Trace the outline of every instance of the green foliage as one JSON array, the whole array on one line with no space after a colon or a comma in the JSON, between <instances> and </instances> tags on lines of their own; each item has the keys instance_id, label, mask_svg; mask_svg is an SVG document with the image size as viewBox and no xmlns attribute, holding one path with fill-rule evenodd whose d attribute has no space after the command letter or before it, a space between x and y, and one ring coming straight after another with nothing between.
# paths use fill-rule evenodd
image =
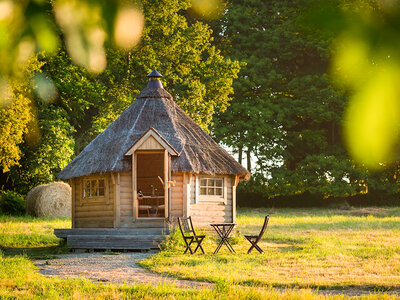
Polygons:
<instances>
[{"instance_id":1,"label":"green foliage","mask_svg":"<svg viewBox=\"0 0 400 300\"><path fill-rule=\"evenodd\" d=\"M29 190L38 185L52 182L56 180L56 174L62 170L68 163L71 159L74 153L74 140L72 136L74 130L68 121L68 115L62 108L51 105L42 105L38 106L37 117L37 124L33 123L31 129L37 128L36 132L31 132L31 142L25 142L22 148L23 156L20 161L20 167L14 167L9 174L9 179L17 190L25 195Z\"/></svg>"},{"instance_id":2,"label":"green foliage","mask_svg":"<svg viewBox=\"0 0 400 300\"><path fill-rule=\"evenodd\" d=\"M44 62L43 71L52 79L58 91L58 96L55 105L63 108L68 114L70 124L76 129L75 140L76 144L75 153L79 153L94 137L102 131L113 121L132 103L132 98L147 86L146 74L153 69L157 69L165 76L162 80L164 87L173 95L176 102L202 127L207 131L213 115L217 111L224 111L231 101L232 83L239 70L238 62L224 58L216 48L212 46L211 31L207 24L197 21L191 22L182 14L190 5L190 1L177 1L164 0L156 3L152 1L143 1L142 6L146 23L140 44L131 50L120 50L106 47L107 61L107 67L102 74L94 76L83 68L74 65L64 50L53 56L43 56L39 59Z\"/></svg>"},{"instance_id":3,"label":"green foliage","mask_svg":"<svg viewBox=\"0 0 400 300\"><path fill-rule=\"evenodd\" d=\"M43 52L49 55L56 54L61 44L66 45L67 50L75 64L79 65L94 73L104 72L107 62L105 55L105 45L111 45L124 49L129 49L135 46L140 40L144 25L143 9L146 10L146 1L95 0L71 0L37 1L33 0L17 1L6 0L1 3L2 14L0 20L0 59L2 63L0 67L0 80L7 80L8 76L19 73L20 68L32 55ZM196 1L186 1L177 4L176 1L159 2L152 4L163 8L158 15L163 17L163 9L169 9L180 6L184 10L191 8L190 13L210 20L219 16L222 12L225 6L222 0ZM3 101L0 93L0 106Z\"/></svg>"},{"instance_id":4,"label":"green foliage","mask_svg":"<svg viewBox=\"0 0 400 300\"><path fill-rule=\"evenodd\" d=\"M311 2L310 14L305 16L309 26L313 31L317 27L334 34L335 38L332 44L331 75L337 85L345 89L349 96L349 102L346 109L343 122L344 136L347 148L352 157L372 169L380 169L383 163L394 161L398 159L399 132L398 121L400 114L398 83L398 79L400 75L400 55L398 42L400 35L399 23L400 5L398 1L337 1Z\"/></svg>"},{"instance_id":5,"label":"green foliage","mask_svg":"<svg viewBox=\"0 0 400 300\"><path fill-rule=\"evenodd\" d=\"M8 215L13 215L17 216L26 214L25 213L25 204L24 200L21 195L11 191L0 191L0 213Z\"/></svg>"},{"instance_id":6,"label":"green foliage","mask_svg":"<svg viewBox=\"0 0 400 300\"><path fill-rule=\"evenodd\" d=\"M331 55L331 43L334 37L332 33L305 27L303 21L309 10L308 1L254 1L234 0L229 3L227 15L213 25L217 35L223 36L219 40L227 56L245 63L234 85L235 94L231 105L226 112L217 114L213 132L216 138L239 154L239 162L243 156L243 152L247 154L249 167L250 155L257 159L257 167L252 169L253 178L251 182L267 196L292 195L308 192L312 194L337 197L353 195L377 189L390 194L399 192L396 177L397 165L388 165L386 170L374 174L361 165L357 165L348 155L343 144L342 129L342 121L348 96L343 88L334 84L328 74Z\"/></svg>"},{"instance_id":7,"label":"green foliage","mask_svg":"<svg viewBox=\"0 0 400 300\"><path fill-rule=\"evenodd\" d=\"M179 228L172 229L172 227L169 235L167 239L160 244L160 249L163 251L176 251L181 248L185 246L180 230L179 231Z\"/></svg>"},{"instance_id":8,"label":"green foliage","mask_svg":"<svg viewBox=\"0 0 400 300\"><path fill-rule=\"evenodd\" d=\"M6 78L10 75L18 73L21 66L35 53L44 52L51 55L57 53L59 46L64 42L67 46L69 54L74 58L74 62L83 66L93 72L103 71L106 62L104 55L104 45L108 38L108 43L120 46L116 29L119 13L125 11L121 1L93 1L89 0L79 1L66 1L62 0L52 1L40 1L28 0L19 2L11 1L2 1L2 8L3 14L0 20L0 56L2 63L0 67L0 78ZM141 29L139 12L137 23L134 29L130 35L136 32L140 36ZM2 101L0 96L0 106Z\"/></svg>"},{"instance_id":9,"label":"green foliage","mask_svg":"<svg viewBox=\"0 0 400 300\"><path fill-rule=\"evenodd\" d=\"M6 187L15 188L21 193L25 193L38 184L46 183L56 180L55 175L78 153L113 121L132 103L133 97L147 86L146 74L155 67L164 75L163 86L174 96L177 103L200 125L207 131L214 112L225 110L231 100L232 82L239 70L239 64L223 57L212 44L211 31L206 23L190 20L182 13L191 5L189 0L179 2L166 0L160 2L145 1L141 3L146 23L141 42L137 47L129 50L120 50L106 46L107 67L102 74L95 75L82 66L75 65L67 53L68 46L51 55L43 51L29 66L35 73L31 72L22 82L28 91L30 82L35 93L28 95L34 105L24 107L33 117L28 126L26 117L14 144L21 143L23 132L29 131L21 147L14 146L16 155L6 154L6 158L14 161L14 168L9 162L8 168L12 167L11 172L1 177L0 181ZM5 116L6 122L15 122L12 115ZM15 112L15 116L23 118L23 114ZM8 143L3 143L0 147L6 147ZM11 125L6 128L19 128ZM5 139L11 140L4 135Z\"/></svg>"},{"instance_id":10,"label":"green foliage","mask_svg":"<svg viewBox=\"0 0 400 300\"><path fill-rule=\"evenodd\" d=\"M28 130L28 123L32 120L31 105L31 99L32 97L29 82L33 72L40 67L40 63L31 58L29 67L25 69L24 73L18 76L14 76L12 80L8 83L3 82L0 77L0 94L8 100L2 104L0 101L0 168L3 172L7 172L12 166L17 165L21 154L19 146L23 141L23 136Z\"/></svg>"},{"instance_id":11,"label":"green foliage","mask_svg":"<svg viewBox=\"0 0 400 300\"><path fill-rule=\"evenodd\" d=\"M30 81L34 73L40 70L43 64L39 62L36 57L32 57L23 72L13 76L9 83L5 82L0 79L0 93L8 100L0 104L0 170L4 173L8 172L12 166L17 166L21 156L21 152L20 145L23 141L24 134L28 133L29 125L34 119L32 114L33 106L32 100L33 96L31 90Z\"/></svg>"},{"instance_id":12,"label":"green foliage","mask_svg":"<svg viewBox=\"0 0 400 300\"><path fill-rule=\"evenodd\" d=\"M18 95L15 99L8 107L0 107L0 166L3 172L9 171L9 168L17 164L20 157L20 150L18 145L23 141L23 135L27 130L27 124L31 116L29 106L30 100L22 95Z\"/></svg>"}]
</instances>

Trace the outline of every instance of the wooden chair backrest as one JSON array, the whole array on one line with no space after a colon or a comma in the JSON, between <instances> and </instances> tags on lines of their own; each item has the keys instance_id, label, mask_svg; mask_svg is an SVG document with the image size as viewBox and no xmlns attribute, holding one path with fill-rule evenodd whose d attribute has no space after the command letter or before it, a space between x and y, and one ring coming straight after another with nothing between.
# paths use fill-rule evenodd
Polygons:
<instances>
[{"instance_id":1,"label":"wooden chair backrest","mask_svg":"<svg viewBox=\"0 0 400 300\"><path fill-rule=\"evenodd\" d=\"M269 221L269 216L268 214L265 218L263 226L257 239L258 242L261 239L265 232Z\"/></svg>"},{"instance_id":2,"label":"wooden chair backrest","mask_svg":"<svg viewBox=\"0 0 400 300\"><path fill-rule=\"evenodd\" d=\"M194 236L195 234L195 230L194 232L193 224L191 218L191 216L187 217L178 217L178 221L181 233L184 235L189 233L193 233Z\"/></svg>"}]
</instances>

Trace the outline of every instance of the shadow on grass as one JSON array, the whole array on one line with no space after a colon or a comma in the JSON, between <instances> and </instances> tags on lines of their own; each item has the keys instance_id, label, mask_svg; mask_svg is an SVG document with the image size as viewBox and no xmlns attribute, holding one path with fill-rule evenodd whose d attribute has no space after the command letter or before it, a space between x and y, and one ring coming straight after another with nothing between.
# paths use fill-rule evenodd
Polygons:
<instances>
[{"instance_id":1,"label":"shadow on grass","mask_svg":"<svg viewBox=\"0 0 400 300\"><path fill-rule=\"evenodd\" d=\"M246 280L235 282L236 285L243 286L255 287L264 288L269 288L271 287L279 289L310 289L319 291L323 294L327 292L330 294L345 294L351 296L357 296L365 294L374 293L387 293L396 295L400 295L400 287L396 286L391 286L368 284L355 285L351 284L347 285L325 285L303 284L283 284L277 283L267 284L256 279L252 279L250 280Z\"/></svg>"},{"instance_id":2,"label":"shadow on grass","mask_svg":"<svg viewBox=\"0 0 400 300\"><path fill-rule=\"evenodd\" d=\"M297 246L294 245L290 245L292 246L280 247L277 249L281 252L287 253L292 252L301 251L305 248Z\"/></svg>"},{"instance_id":3,"label":"shadow on grass","mask_svg":"<svg viewBox=\"0 0 400 300\"><path fill-rule=\"evenodd\" d=\"M48 259L57 258L53 255L64 254L69 252L66 242L63 240L57 245L41 247L26 247L22 248L14 247L6 247L0 246L0 250L4 253L5 256L12 256L25 255L33 259Z\"/></svg>"},{"instance_id":4,"label":"shadow on grass","mask_svg":"<svg viewBox=\"0 0 400 300\"><path fill-rule=\"evenodd\" d=\"M310 239L305 237L281 236L283 235L273 234L275 235L271 235L263 237L262 241L267 242L278 244L285 245L289 244L291 246L308 244L310 241Z\"/></svg>"},{"instance_id":5,"label":"shadow on grass","mask_svg":"<svg viewBox=\"0 0 400 300\"><path fill-rule=\"evenodd\" d=\"M397 217L389 218L391 217L375 217L371 219L367 217L358 217L360 218L349 220L331 220L324 222L315 222L303 223L299 221L299 223L281 224L274 224L269 227L275 232L284 232L289 230L296 231L306 232L310 231L312 232L327 231L332 232L340 230L357 230L361 231L376 230L389 230L396 229L399 222Z\"/></svg>"}]
</instances>

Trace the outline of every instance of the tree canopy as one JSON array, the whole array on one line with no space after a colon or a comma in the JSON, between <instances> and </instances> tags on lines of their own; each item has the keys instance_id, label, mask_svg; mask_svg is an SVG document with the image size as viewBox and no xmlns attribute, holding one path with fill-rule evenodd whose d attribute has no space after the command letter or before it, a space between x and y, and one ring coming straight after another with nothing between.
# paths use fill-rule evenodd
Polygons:
<instances>
[{"instance_id":1,"label":"tree canopy","mask_svg":"<svg viewBox=\"0 0 400 300\"><path fill-rule=\"evenodd\" d=\"M253 155L258 163L252 168L253 178L252 187L258 186L270 196L279 195L292 195L307 192L329 196L345 196L365 192L367 185L378 187L380 182L382 189L395 190L396 184L393 180L390 188L384 184L388 179L385 174L371 176L368 170L360 164L357 169L355 162L349 157L343 143L342 122L344 111L348 101L347 91L342 87L335 84L330 75L331 44L335 37L332 33L304 26L304 22L310 11L309 1L263 1L231 0L228 6L227 12L221 20L214 23L214 29L225 54L230 58L244 63L238 78L234 83L234 100L226 112L217 114L214 131L215 137L238 153L240 161L244 151L247 155L248 168Z\"/></svg>"},{"instance_id":2,"label":"tree canopy","mask_svg":"<svg viewBox=\"0 0 400 300\"><path fill-rule=\"evenodd\" d=\"M75 65L63 46L56 55L39 54L40 70L33 77L34 99L38 127L42 138L35 149L24 143L22 147L25 159L22 167L15 168L16 177L27 179L32 175L37 178L36 183L54 180L54 174L85 147L95 136L101 132L113 121L134 101L134 96L147 86L147 75L153 68L164 74L163 85L173 96L178 105L186 111L206 131L212 122L213 114L218 111L224 111L230 103L233 90L232 83L240 68L238 61L224 58L213 44L212 32L207 24L191 19L185 12L190 6L190 1L177 1L163 0L156 3L152 1L142 1L141 6L145 20L141 41L136 47L128 50L106 46L107 66L102 74L94 74L83 67ZM35 88L35 80L42 80L42 87L48 85L44 91ZM39 158L44 167L40 169L33 157ZM58 153L50 149L59 149ZM69 151L74 146L73 154ZM14 181L19 181L11 176Z\"/></svg>"},{"instance_id":3,"label":"tree canopy","mask_svg":"<svg viewBox=\"0 0 400 300\"><path fill-rule=\"evenodd\" d=\"M174 100L204 129L233 150L242 164L245 157L253 176L245 189L260 191L267 197L303 194L339 197L377 191L391 194L398 193L398 101L397 82L400 74L398 48L400 6L392 1L355 1L330 0L322 3L306 0L229 0L209 0L214 9L202 7L202 0L144 0L140 2L76 0L39 1L27 0L9 6L12 1L5 1L2 7L6 9L0 20L0 109L0 166L3 172L0 182L5 188L15 188L24 193L34 185L55 180L55 174L126 109L147 83L146 74L155 68L163 74L163 86L174 96Z\"/></svg>"}]
</instances>

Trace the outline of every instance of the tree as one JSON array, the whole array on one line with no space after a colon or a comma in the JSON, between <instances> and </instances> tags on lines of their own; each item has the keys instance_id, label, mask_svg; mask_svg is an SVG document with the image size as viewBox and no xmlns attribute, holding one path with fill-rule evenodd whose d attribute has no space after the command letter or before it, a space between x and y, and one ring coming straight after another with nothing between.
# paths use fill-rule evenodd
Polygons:
<instances>
[{"instance_id":1,"label":"tree","mask_svg":"<svg viewBox=\"0 0 400 300\"><path fill-rule=\"evenodd\" d=\"M52 79L58 90L58 97L55 104L67 111L70 123L76 130L75 138L76 142L75 154L80 152L94 137L108 126L125 109L132 103L132 98L142 90L147 84L147 79L145 75L155 68L159 70L164 76L162 81L165 88L174 96L174 100L201 126L207 131L213 115L217 111L224 111L230 103L232 90L232 83L240 68L238 62L224 58L212 44L211 31L207 25L198 21L189 23L186 15L182 12L190 7L190 1L177 1L164 0L156 3L152 1L142 1L142 7L145 17L145 25L142 36L142 40L136 48L130 50L106 49L108 65L104 72L96 76L88 72L83 68L73 65L64 51L60 51L58 55L40 57L44 64L42 71ZM164 8L159 10L160 5Z\"/></svg>"},{"instance_id":2,"label":"tree","mask_svg":"<svg viewBox=\"0 0 400 300\"><path fill-rule=\"evenodd\" d=\"M9 171L9 168L18 163L20 156L20 151L18 145L23 141L23 134L27 131L26 125L30 119L31 116L29 106L30 100L21 94L16 96L14 101L7 107L0 107L0 164L3 172Z\"/></svg>"},{"instance_id":3,"label":"tree","mask_svg":"<svg viewBox=\"0 0 400 300\"><path fill-rule=\"evenodd\" d=\"M357 169L356 165L348 155L342 141L341 124L347 99L346 91L334 85L328 74L331 53L330 45L334 37L329 33L315 29L309 30L302 22L309 9L308 1L284 1L232 0L229 4L225 16L214 24L214 29L228 57L245 63L239 74L239 78L234 84L234 100L226 112L218 114L213 132L216 138L234 149L239 155L240 161L244 150L249 158L251 153L257 158L257 167L253 169L253 183L260 185L269 196L280 195L290 195L307 192L329 196L342 196L351 195L365 191L365 182L373 180L366 168ZM377 176L375 183L386 181L385 177Z\"/></svg>"},{"instance_id":4,"label":"tree","mask_svg":"<svg viewBox=\"0 0 400 300\"><path fill-rule=\"evenodd\" d=\"M74 153L74 140L72 135L74 130L67 120L67 113L61 108L50 105L39 103L37 111L37 118L32 121L30 125L30 137L31 141L25 141L21 148L22 152L22 157L18 166L13 167L10 172L8 184L16 189L22 194L26 194L29 190L38 185L52 182L56 180L56 174L62 170L68 163L71 159Z\"/></svg>"},{"instance_id":5,"label":"tree","mask_svg":"<svg viewBox=\"0 0 400 300\"><path fill-rule=\"evenodd\" d=\"M13 76L9 83L0 80L1 98L8 100L0 104L0 167L2 172L6 172L15 165L18 165L21 153L19 146L19 144L23 142L23 136L28 130L27 125L32 118L31 110L32 106L31 97L32 99L31 88L29 84L32 74L41 67L40 63L34 58L32 58L27 68L17 76Z\"/></svg>"},{"instance_id":6,"label":"tree","mask_svg":"<svg viewBox=\"0 0 400 300\"><path fill-rule=\"evenodd\" d=\"M186 11L191 5L191 0L179 1L167 0L157 1L142 1L134 7L107 1L70 1L58 0L51 3L55 12L55 21L48 10L50 2L29 2L22 19L30 18L37 13L45 24L52 24L49 28L50 37L59 32L55 29L59 24L62 34L56 36L50 48L36 55L38 67L21 81L28 94L32 85L34 93L27 95L24 108L32 117L31 122L16 110L20 102L13 102L15 110L4 116L5 127L16 122L15 116L21 118L21 127L13 126L19 133L15 135L13 144L1 146L9 149L5 156L11 163L6 162L8 169L21 158L20 166L14 166L11 171L1 177L0 181L9 188L17 187L20 193L24 193L35 185L52 181L58 171L88 144L96 135L102 131L132 103L133 99L147 84L146 74L155 68L164 74L163 84L174 96L176 102L207 131L214 112L225 110L231 100L232 82L239 70L238 62L225 59L212 44L211 30L207 24L190 18ZM115 39L121 12L139 12L145 21L140 43L134 48L126 47L116 48L111 40ZM34 22L20 28L10 23L16 16L8 16L6 22L13 30L10 34L17 45L21 42L17 35L27 30L36 37L31 42L41 44L37 39L43 34L40 30L32 33L29 28L38 25ZM111 39L106 44L104 39L86 42L93 30L98 33L106 31ZM102 58L103 54L108 58L103 72L91 63L91 55ZM82 18L82 12L86 12L92 17ZM22 140L23 133L26 133L23 145L17 146ZM65 22L67 16L71 17L71 24ZM78 43L76 48L71 46L72 40ZM7 52L0 46L0 54ZM3 135L7 141L11 141L9 137ZM0 33L4 24L0 23ZM122 18L126 21L129 14ZM77 57L78 52L84 59ZM7 44L6 48L15 45ZM24 9L17 5L16 9ZM23 66L30 68L30 64Z\"/></svg>"}]
</instances>

